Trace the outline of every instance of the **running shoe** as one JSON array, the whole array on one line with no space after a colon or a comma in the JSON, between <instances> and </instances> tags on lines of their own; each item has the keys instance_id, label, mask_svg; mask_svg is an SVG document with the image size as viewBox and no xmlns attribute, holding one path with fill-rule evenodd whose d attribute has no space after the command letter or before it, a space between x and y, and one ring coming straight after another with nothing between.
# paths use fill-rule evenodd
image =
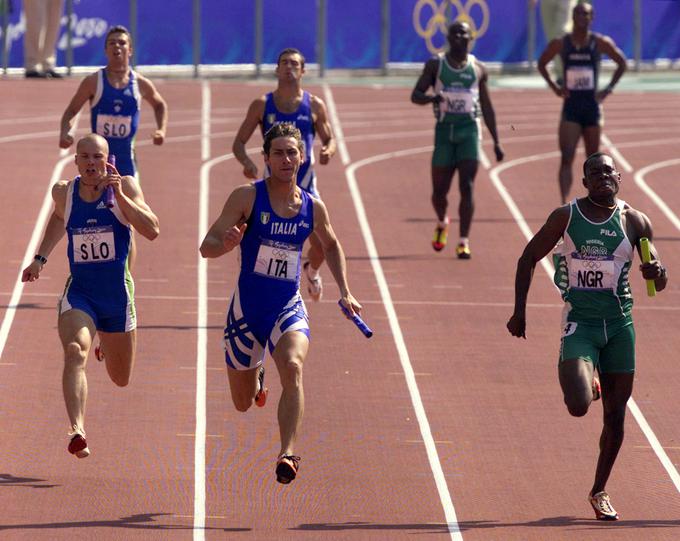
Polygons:
<instances>
[{"instance_id":1,"label":"running shoe","mask_svg":"<svg viewBox=\"0 0 680 541\"><path fill-rule=\"evenodd\" d=\"M470 259L471 257L471 252L469 247L470 246L463 243L459 243L456 248L456 254L459 260L460 259Z\"/></svg>"},{"instance_id":2,"label":"running shoe","mask_svg":"<svg viewBox=\"0 0 680 541\"><path fill-rule=\"evenodd\" d=\"M296 478L296 475L299 468L300 457L291 455L281 455L277 461L276 471L277 481L283 484L288 484Z\"/></svg>"},{"instance_id":3,"label":"running shoe","mask_svg":"<svg viewBox=\"0 0 680 541\"><path fill-rule=\"evenodd\" d=\"M68 434L70 439L67 450L78 458L87 458L90 454L85 437L85 432L76 425L73 425L73 431Z\"/></svg>"},{"instance_id":4,"label":"running shoe","mask_svg":"<svg viewBox=\"0 0 680 541\"><path fill-rule=\"evenodd\" d=\"M435 229L434 236L432 242L432 246L435 251L442 251L447 244L448 236L448 224L444 226L437 225Z\"/></svg>"},{"instance_id":5,"label":"running shoe","mask_svg":"<svg viewBox=\"0 0 680 541\"><path fill-rule=\"evenodd\" d=\"M589 496L589 502L594 509L597 520L603 520L613 521L619 519L619 516L611 504L609 495L604 490L593 495Z\"/></svg>"},{"instance_id":6,"label":"running shoe","mask_svg":"<svg viewBox=\"0 0 680 541\"><path fill-rule=\"evenodd\" d=\"M94 352L95 356L98 361L103 362L105 359L104 354L101 347L101 343L95 347L95 351Z\"/></svg>"},{"instance_id":7,"label":"running shoe","mask_svg":"<svg viewBox=\"0 0 680 541\"><path fill-rule=\"evenodd\" d=\"M321 276L317 273L316 277L312 277L310 273L311 268L309 260L303 264L304 273L307 283L307 288L308 292L313 300L318 302L321 299L323 291L323 286Z\"/></svg>"},{"instance_id":8,"label":"running shoe","mask_svg":"<svg viewBox=\"0 0 680 541\"><path fill-rule=\"evenodd\" d=\"M254 399L255 403L258 407L264 407L266 403L268 393L268 389L264 385L264 380L265 370L264 366L260 366L258 377L258 385L259 387Z\"/></svg>"},{"instance_id":9,"label":"running shoe","mask_svg":"<svg viewBox=\"0 0 680 541\"><path fill-rule=\"evenodd\" d=\"M593 377L592 385L592 389L593 401L599 400L601 396L601 386L599 378L596 376Z\"/></svg>"}]
</instances>

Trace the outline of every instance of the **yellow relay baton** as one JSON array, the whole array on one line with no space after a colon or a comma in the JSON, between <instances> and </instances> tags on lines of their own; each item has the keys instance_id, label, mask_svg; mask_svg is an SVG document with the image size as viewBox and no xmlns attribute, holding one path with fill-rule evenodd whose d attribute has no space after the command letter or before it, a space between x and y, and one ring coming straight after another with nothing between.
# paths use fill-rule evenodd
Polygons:
<instances>
[{"instance_id":1,"label":"yellow relay baton","mask_svg":"<svg viewBox=\"0 0 680 541\"><path fill-rule=\"evenodd\" d=\"M647 263L651 261L650 244L649 239L645 237L640 239L640 246L642 257L643 263ZM646 282L647 293L649 297L653 297L656 293L656 289L654 280L647 279Z\"/></svg>"}]
</instances>

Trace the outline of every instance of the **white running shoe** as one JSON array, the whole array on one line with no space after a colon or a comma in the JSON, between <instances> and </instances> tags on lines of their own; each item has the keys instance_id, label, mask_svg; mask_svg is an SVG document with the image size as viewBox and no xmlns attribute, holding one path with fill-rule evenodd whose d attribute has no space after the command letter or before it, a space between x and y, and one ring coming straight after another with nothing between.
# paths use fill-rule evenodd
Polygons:
<instances>
[{"instance_id":1,"label":"white running shoe","mask_svg":"<svg viewBox=\"0 0 680 541\"><path fill-rule=\"evenodd\" d=\"M619 519L619 515L615 510L610 502L610 498L607 492L602 491L589 496L589 502L592 506L598 520L605 520L614 521Z\"/></svg>"},{"instance_id":2,"label":"white running shoe","mask_svg":"<svg viewBox=\"0 0 680 541\"><path fill-rule=\"evenodd\" d=\"M68 435L69 438L68 451L78 458L87 458L90 454L85 437L86 436L84 431L76 425L73 425L72 430Z\"/></svg>"},{"instance_id":3,"label":"white running shoe","mask_svg":"<svg viewBox=\"0 0 680 541\"><path fill-rule=\"evenodd\" d=\"M313 300L317 302L321 299L323 292L323 286L321 276L317 273L316 277L311 277L311 267L309 261L308 261L303 264L304 275L306 279L308 292Z\"/></svg>"}]
</instances>

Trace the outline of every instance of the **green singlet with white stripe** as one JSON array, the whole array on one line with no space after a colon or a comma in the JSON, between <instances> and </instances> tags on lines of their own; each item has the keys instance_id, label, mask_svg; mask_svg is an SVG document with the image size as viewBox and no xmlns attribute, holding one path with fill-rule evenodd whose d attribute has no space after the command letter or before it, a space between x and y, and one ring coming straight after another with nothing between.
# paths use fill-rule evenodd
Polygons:
<instances>
[{"instance_id":1,"label":"green singlet with white stripe","mask_svg":"<svg viewBox=\"0 0 680 541\"><path fill-rule=\"evenodd\" d=\"M622 222L621 213L626 202L619 200L609 219L599 223L591 221L582 214L575 198L570 204L570 217L561 242L556 248L553 255L553 261L555 268L554 281L561 293L563 300L567 303L568 319L581 321L614 319L631 315L633 301L629 281L629 274L633 257L633 247L626 235Z\"/></svg>"}]
</instances>

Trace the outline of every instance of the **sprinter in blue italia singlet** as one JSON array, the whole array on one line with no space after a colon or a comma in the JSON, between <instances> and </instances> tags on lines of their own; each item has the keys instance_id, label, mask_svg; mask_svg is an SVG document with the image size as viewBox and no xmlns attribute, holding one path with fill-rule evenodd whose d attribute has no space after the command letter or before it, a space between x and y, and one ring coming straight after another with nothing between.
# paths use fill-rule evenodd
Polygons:
<instances>
[{"instance_id":1,"label":"sprinter in blue italia singlet","mask_svg":"<svg viewBox=\"0 0 680 541\"><path fill-rule=\"evenodd\" d=\"M265 163L271 172L269 177L235 189L229 196L220 215L210 228L200 247L201 256L209 258L219 257L239 246L241 250L240 272L238 282L228 308L223 338L229 383L233 404L238 411L246 412L254 403L261 408L266 404L268 390L264 385L264 357L268 349L279 373L282 389L278 412L281 447L276 463L276 480L286 485L296 478L300 460L294 453L294 444L300 429L304 407L303 365L309 349L309 324L306 309L299 292L302 246L312 233L317 235L340 292L340 302L350 315L360 312L361 306L351 294L347 282L344 252L329 222L327 209L322 201L313 197L295 183L303 157L304 142L300 131L288 122L274 125L265 135L263 149Z\"/></svg>"},{"instance_id":2,"label":"sprinter in blue italia singlet","mask_svg":"<svg viewBox=\"0 0 680 541\"><path fill-rule=\"evenodd\" d=\"M572 32L550 41L538 60L538 70L553 92L563 100L563 105L558 133L561 160L558 178L562 204L568 200L573 179L572 174L572 166L579 139L583 138L586 157L598 151L603 123L602 102L612 91L626 69L626 57L610 37L589 31L594 14L592 5L584 2L575 6L572 11L573 28ZM616 64L616 69L608 85L602 89L598 89L601 54L609 56ZM547 67L554 58L561 58L563 65L563 73L558 81L553 81Z\"/></svg>"},{"instance_id":3,"label":"sprinter in blue italia singlet","mask_svg":"<svg viewBox=\"0 0 680 541\"><path fill-rule=\"evenodd\" d=\"M588 500L598 520L618 520L618 515L605 488L624 437L624 423L627 404L632 392L635 370L635 332L632 317L633 298L629 280L635 249L642 255L641 241L649 242L651 260L641 262L639 269L643 278L652 281L656 290L661 291L667 286L667 274L652 243L653 233L649 218L618 198L621 177L612 158L602 153L595 153L587 158L583 167L583 183L588 192L586 197L579 198L553 211L546 222L528 244L518 262L515 280L515 308L506 326L513 336L526 338L526 308L529 289L536 265L554 248L554 280L565 302L558 368L558 374L565 404L571 416L580 417L586 415L593 400L603 399L603 427L599 442L600 452Z\"/></svg>"},{"instance_id":4,"label":"sprinter in blue italia singlet","mask_svg":"<svg viewBox=\"0 0 680 541\"><path fill-rule=\"evenodd\" d=\"M104 137L91 133L77 143L75 161L80 175L72 181L58 181L52 188L54 207L34 260L23 272L21 280L31 282L39 278L49 256L66 232L68 239L67 249L70 274L58 306L58 330L64 353L62 382L65 404L70 423L68 451L79 459L90 455L84 428L87 393L86 363L95 335L100 335L100 353L96 357L105 363L108 376L118 386L126 386L130 380L134 363L136 346L136 315L134 303L134 287L128 264L133 228L149 240L155 239L159 233L158 219L146 203L138 182L131 176L121 176L107 165L108 145ZM111 189L112 197L107 197L106 191Z\"/></svg>"}]
</instances>

